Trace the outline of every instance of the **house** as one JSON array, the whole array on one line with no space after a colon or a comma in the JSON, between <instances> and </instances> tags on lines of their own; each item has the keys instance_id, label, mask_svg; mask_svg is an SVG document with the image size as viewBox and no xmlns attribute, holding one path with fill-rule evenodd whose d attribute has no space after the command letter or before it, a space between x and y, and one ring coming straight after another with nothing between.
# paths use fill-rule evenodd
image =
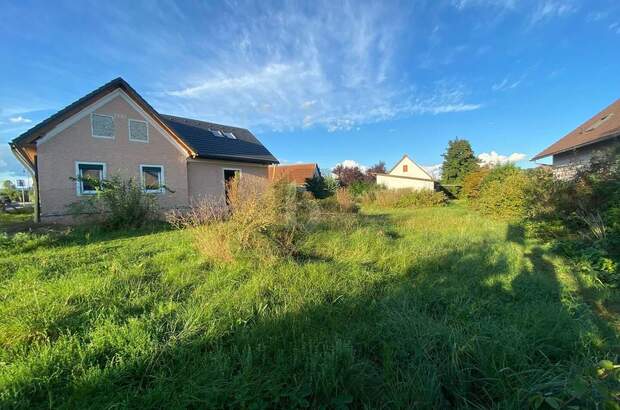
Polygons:
<instances>
[{"instance_id":1,"label":"house","mask_svg":"<svg viewBox=\"0 0 620 410\"><path fill-rule=\"evenodd\" d=\"M10 142L11 151L32 175L37 198L35 218L49 222L69 222L68 205L96 192L87 180L75 177L105 178L114 174L126 177L133 177L140 181L145 191L156 194L160 208L165 209L187 207L195 200L206 197L225 198L226 181L236 175L268 179L268 166L279 163L264 145L247 129L157 113L123 78L117 78L81 98L35 126Z\"/></svg>"},{"instance_id":2,"label":"house","mask_svg":"<svg viewBox=\"0 0 620 410\"><path fill-rule=\"evenodd\" d=\"M273 165L269 167L269 174L270 180L286 179L289 182L294 183L297 187L301 188L305 187L306 180L315 178L316 177L321 177L321 173L317 163L308 163L306 164L282 165Z\"/></svg>"},{"instance_id":3,"label":"house","mask_svg":"<svg viewBox=\"0 0 620 410\"><path fill-rule=\"evenodd\" d=\"M532 158L532 162L552 155L552 170L557 177L565 179L573 177L580 168L588 165L595 156L620 144L620 99L619 99L556 142Z\"/></svg>"},{"instance_id":4,"label":"house","mask_svg":"<svg viewBox=\"0 0 620 410\"><path fill-rule=\"evenodd\" d=\"M409 188L419 190L426 189L433 190L435 186L435 182L432 176L425 170L405 154L387 174L380 173L376 174L376 181L378 185L383 185L389 189L394 189Z\"/></svg>"}]
</instances>

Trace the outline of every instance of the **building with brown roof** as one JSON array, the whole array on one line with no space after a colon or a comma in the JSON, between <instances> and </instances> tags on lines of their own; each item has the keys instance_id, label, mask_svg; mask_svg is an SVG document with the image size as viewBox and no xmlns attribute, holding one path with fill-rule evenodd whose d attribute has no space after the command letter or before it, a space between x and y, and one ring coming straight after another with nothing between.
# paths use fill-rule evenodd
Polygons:
<instances>
[{"instance_id":1,"label":"building with brown roof","mask_svg":"<svg viewBox=\"0 0 620 410\"><path fill-rule=\"evenodd\" d=\"M568 134L532 158L533 161L547 157L552 156L552 167L555 174L562 178L571 178L577 170L591 163L592 158L612 148L620 143L620 98L613 103Z\"/></svg>"},{"instance_id":2,"label":"building with brown roof","mask_svg":"<svg viewBox=\"0 0 620 410\"><path fill-rule=\"evenodd\" d=\"M284 179L300 187L304 186L307 180L316 177L321 177L321 173L317 163L307 163L305 164L283 165L275 165L269 167L269 178L272 180Z\"/></svg>"}]
</instances>

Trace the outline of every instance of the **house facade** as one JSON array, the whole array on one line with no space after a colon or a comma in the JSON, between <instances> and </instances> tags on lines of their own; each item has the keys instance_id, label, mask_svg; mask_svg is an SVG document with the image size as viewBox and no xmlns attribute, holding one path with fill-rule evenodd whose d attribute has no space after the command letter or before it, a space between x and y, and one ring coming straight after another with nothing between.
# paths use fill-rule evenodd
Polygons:
<instances>
[{"instance_id":1,"label":"house facade","mask_svg":"<svg viewBox=\"0 0 620 410\"><path fill-rule=\"evenodd\" d=\"M387 174L376 174L376 181L378 185L382 185L389 189L399 189L406 188L418 190L428 189L433 190L435 186L435 182L432 176L425 170L405 154Z\"/></svg>"},{"instance_id":2,"label":"house facade","mask_svg":"<svg viewBox=\"0 0 620 410\"><path fill-rule=\"evenodd\" d=\"M101 179L116 175L126 178L132 177L139 181L145 191L155 195L161 209L183 208L202 198L224 199L227 179L237 175L268 179L268 166L277 163L277 159L246 129L157 113L146 101L121 78L117 78L58 112L13 140L10 145L14 154L32 175L37 195L36 217L43 222L71 222L68 205L95 193L95 187L91 186L92 178Z\"/></svg>"},{"instance_id":3,"label":"house facade","mask_svg":"<svg viewBox=\"0 0 620 410\"><path fill-rule=\"evenodd\" d=\"M570 179L581 169L588 166L594 158L620 145L620 99L619 99L556 142L532 158L533 161L552 156L552 170L555 176L561 179Z\"/></svg>"}]
</instances>

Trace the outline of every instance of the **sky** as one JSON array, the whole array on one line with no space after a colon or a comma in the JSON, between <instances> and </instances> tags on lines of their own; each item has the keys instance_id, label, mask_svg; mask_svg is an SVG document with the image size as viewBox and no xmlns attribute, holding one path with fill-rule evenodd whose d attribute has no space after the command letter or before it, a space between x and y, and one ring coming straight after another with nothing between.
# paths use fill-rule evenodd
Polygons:
<instances>
[{"instance_id":1,"label":"sky","mask_svg":"<svg viewBox=\"0 0 620 410\"><path fill-rule=\"evenodd\" d=\"M418 163L435 169L450 139L467 138L482 161L515 162L522 167L532 166L530 158L620 97L620 2L611 0L501 0L351 1L180 1L79 1L27 1L3 2L0 19L0 179L20 177L25 173L9 151L8 142L40 121L113 78L121 76L160 112L249 128L282 163L317 162L324 170L340 163L369 166L383 160L390 168L405 152Z\"/></svg>"}]
</instances>

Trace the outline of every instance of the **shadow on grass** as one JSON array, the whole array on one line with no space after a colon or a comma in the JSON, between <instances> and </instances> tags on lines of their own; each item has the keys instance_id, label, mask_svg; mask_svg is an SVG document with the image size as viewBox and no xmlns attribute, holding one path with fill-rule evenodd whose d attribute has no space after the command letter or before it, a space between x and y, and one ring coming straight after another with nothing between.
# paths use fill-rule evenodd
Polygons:
<instances>
[{"instance_id":1,"label":"shadow on grass","mask_svg":"<svg viewBox=\"0 0 620 410\"><path fill-rule=\"evenodd\" d=\"M532 266L517 267L507 254L496 252L497 242L489 241L458 249L447 248L433 256L417 259L407 269L378 276L360 291L333 296L327 288L322 303L308 303L298 310L282 312L276 292L268 292L249 318L217 318L230 323L226 331L213 336L209 330L214 323L203 323L200 331L152 332L162 339L159 349L120 353L110 350L97 359L91 376L77 383L70 367L63 368L41 389L23 388L22 403L47 406L48 400L67 407L214 408L382 408L527 407L527 398L536 393L561 394L574 369L605 356L608 346L596 346L590 338L605 340L604 332L583 312L563 304L556 271L540 248L532 248L527 255ZM160 327L175 329L184 318L172 316ZM365 262L356 267L365 272L383 274L372 263ZM523 241L519 233L508 230L507 241ZM381 230L390 223L380 219Z\"/></svg>"},{"instance_id":2,"label":"shadow on grass","mask_svg":"<svg viewBox=\"0 0 620 410\"><path fill-rule=\"evenodd\" d=\"M33 252L40 248L47 248L86 245L108 242L125 239L138 238L156 233L168 231L172 229L170 226L162 222L163 223L156 223L140 228L133 228L113 230L107 230L99 227L82 225L73 227L62 225L35 225L35 229L31 230L26 229L11 232L7 231L8 237L5 241L13 241L15 245L8 249L14 252L19 253ZM26 239L18 235L22 233L29 235Z\"/></svg>"}]
</instances>

